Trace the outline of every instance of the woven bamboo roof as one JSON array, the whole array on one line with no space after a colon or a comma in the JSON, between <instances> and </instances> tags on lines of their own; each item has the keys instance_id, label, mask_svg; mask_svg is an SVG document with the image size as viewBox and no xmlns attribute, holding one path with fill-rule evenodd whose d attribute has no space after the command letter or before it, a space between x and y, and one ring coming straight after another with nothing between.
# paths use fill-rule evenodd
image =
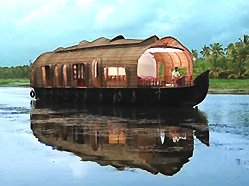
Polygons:
<instances>
[{"instance_id":1,"label":"woven bamboo roof","mask_svg":"<svg viewBox=\"0 0 249 186\"><path fill-rule=\"evenodd\" d=\"M141 44L149 40L154 42L159 39L158 38L157 36L153 36L148 38L148 39L143 40L135 39L125 39L124 36L121 35L117 36L112 39L104 38L106 37L101 37L95 40L90 42L85 40L81 41L78 45L70 46L72 47L63 48L61 47L55 50L55 52L63 52L73 50L91 48L97 47L116 46L128 45Z\"/></svg>"},{"instance_id":2,"label":"woven bamboo roof","mask_svg":"<svg viewBox=\"0 0 249 186\"><path fill-rule=\"evenodd\" d=\"M166 63L166 68L172 69L170 68L175 67L185 67L191 72L189 72L191 75L192 71L192 67L193 57L191 52L183 45L176 39L172 37L165 37L155 42L151 47L157 47L159 46L165 48L169 47L171 48L178 49L179 49L183 52L167 52L161 53L163 52L158 52L154 53L155 59L158 61L166 61L169 63Z\"/></svg>"},{"instance_id":3,"label":"woven bamboo roof","mask_svg":"<svg viewBox=\"0 0 249 186\"><path fill-rule=\"evenodd\" d=\"M127 62L135 64L141 55L149 48L153 47L176 48L180 49L184 52L179 53L173 52L166 54L159 54L155 53L155 58L162 59L170 59L170 60L174 67L175 62L179 66L184 66L188 67L190 62L192 65L193 57L191 52L176 39L172 37L165 37L160 39L156 36L152 36L148 38L143 40L135 39L126 39L121 35L120 35L110 39L102 37L90 42L85 40L76 45L64 48L60 47L55 50L51 52L45 53L38 57L36 61L37 65L56 63L85 62L90 62L94 59L100 59L106 63L113 63L113 61L120 61Z\"/></svg>"}]
</instances>

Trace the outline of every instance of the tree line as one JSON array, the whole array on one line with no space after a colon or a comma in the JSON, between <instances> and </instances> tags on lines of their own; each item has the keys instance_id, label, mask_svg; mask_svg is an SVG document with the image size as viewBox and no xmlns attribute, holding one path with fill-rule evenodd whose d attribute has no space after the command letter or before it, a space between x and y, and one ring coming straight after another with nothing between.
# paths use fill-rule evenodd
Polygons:
<instances>
[{"instance_id":1,"label":"tree line","mask_svg":"<svg viewBox=\"0 0 249 186\"><path fill-rule=\"evenodd\" d=\"M23 65L23 66L7 67L0 67L0 78L3 79L20 78L29 78L30 74L30 72L31 66L29 65Z\"/></svg>"},{"instance_id":2,"label":"tree line","mask_svg":"<svg viewBox=\"0 0 249 186\"><path fill-rule=\"evenodd\" d=\"M230 43L227 47L223 48L221 44L217 42L208 46L204 45L201 51L200 50L201 57L198 56L199 52L196 50L192 50L192 54L196 59L194 66L194 73L199 74L204 71L208 69L210 70L210 78L229 79L249 79L249 35L245 35L234 43Z\"/></svg>"}]
</instances>

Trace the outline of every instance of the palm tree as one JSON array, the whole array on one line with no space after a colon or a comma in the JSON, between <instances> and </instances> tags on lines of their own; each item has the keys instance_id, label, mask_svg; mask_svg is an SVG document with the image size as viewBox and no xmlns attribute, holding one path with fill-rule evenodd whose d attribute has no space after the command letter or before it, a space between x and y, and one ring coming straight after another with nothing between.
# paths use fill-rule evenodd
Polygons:
<instances>
[{"instance_id":1,"label":"palm tree","mask_svg":"<svg viewBox=\"0 0 249 186\"><path fill-rule=\"evenodd\" d=\"M239 41L234 44L229 44L226 50L227 52L227 57L231 71L233 71L233 73L231 73L229 77L232 78L244 78L249 75L249 66L248 68L249 62L249 37L248 35L244 35L243 38L239 38Z\"/></svg>"},{"instance_id":2,"label":"palm tree","mask_svg":"<svg viewBox=\"0 0 249 186\"><path fill-rule=\"evenodd\" d=\"M244 76L247 78L249 78L249 56L247 56L247 57L244 64L244 71L245 69Z\"/></svg>"},{"instance_id":3,"label":"palm tree","mask_svg":"<svg viewBox=\"0 0 249 186\"><path fill-rule=\"evenodd\" d=\"M224 50L227 57L229 56L231 56L229 57L234 56L236 49L235 51L235 47L234 43L230 43Z\"/></svg>"},{"instance_id":4,"label":"palm tree","mask_svg":"<svg viewBox=\"0 0 249 186\"><path fill-rule=\"evenodd\" d=\"M235 65L238 52L237 49L236 45L234 43L230 43L224 50L225 50L226 54L227 63L228 69L233 70Z\"/></svg>"},{"instance_id":5,"label":"palm tree","mask_svg":"<svg viewBox=\"0 0 249 186\"><path fill-rule=\"evenodd\" d=\"M223 49L221 44L219 43L210 44L209 46L205 45L204 46L200 52L203 57L203 59L199 58L195 64L195 72L199 71L201 69L211 69L210 73L210 77L218 78L249 78L249 35L243 35L237 42L231 43L224 49Z\"/></svg>"},{"instance_id":6,"label":"palm tree","mask_svg":"<svg viewBox=\"0 0 249 186\"><path fill-rule=\"evenodd\" d=\"M247 41L245 42L243 42L237 50L238 50L237 59L237 66L238 78L243 78L246 74L246 72L248 68L247 63L248 65L247 59L248 61L249 51L249 42Z\"/></svg>"},{"instance_id":7,"label":"palm tree","mask_svg":"<svg viewBox=\"0 0 249 186\"><path fill-rule=\"evenodd\" d=\"M224 55L224 51L221 44L219 43L213 43L215 44L211 44L210 47L211 52L212 56L219 57L219 56L223 56Z\"/></svg>"},{"instance_id":8,"label":"palm tree","mask_svg":"<svg viewBox=\"0 0 249 186\"><path fill-rule=\"evenodd\" d=\"M245 35L244 34L243 39L239 38L240 42L244 44L249 44L249 35Z\"/></svg>"},{"instance_id":9,"label":"palm tree","mask_svg":"<svg viewBox=\"0 0 249 186\"><path fill-rule=\"evenodd\" d=\"M205 58L205 59L209 57L211 53L211 51L209 47L205 45L204 46L202 49L203 50L199 52L202 54L203 58Z\"/></svg>"},{"instance_id":10,"label":"palm tree","mask_svg":"<svg viewBox=\"0 0 249 186\"><path fill-rule=\"evenodd\" d=\"M224 59L225 61L224 56L224 51L221 44L219 43L213 43L215 44L210 44L211 58L211 62L213 67L210 73L212 77L218 78L220 73L223 73L224 69L224 64L225 66Z\"/></svg>"}]
</instances>

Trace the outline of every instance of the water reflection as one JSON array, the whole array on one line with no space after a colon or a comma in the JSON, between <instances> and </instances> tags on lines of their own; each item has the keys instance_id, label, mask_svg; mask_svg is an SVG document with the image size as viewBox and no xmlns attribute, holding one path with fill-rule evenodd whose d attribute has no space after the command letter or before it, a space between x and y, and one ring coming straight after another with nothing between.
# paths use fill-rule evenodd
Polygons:
<instances>
[{"instance_id":1,"label":"water reflection","mask_svg":"<svg viewBox=\"0 0 249 186\"><path fill-rule=\"evenodd\" d=\"M179 171L185 163L189 162L189 158L193 156L194 144L194 136L200 140L204 144L209 145L209 132L206 117L200 112L196 110L183 110L142 107L138 108L103 106L89 105L82 106L55 104L57 103L46 104L38 102L33 102L33 108L31 116L31 128L34 134L41 142L51 146L55 149L72 152L76 155L82 158L82 161L94 161L103 166L110 165L120 170L127 168L139 168L145 170L154 174L161 173L165 175L173 175Z\"/></svg>"}]
</instances>

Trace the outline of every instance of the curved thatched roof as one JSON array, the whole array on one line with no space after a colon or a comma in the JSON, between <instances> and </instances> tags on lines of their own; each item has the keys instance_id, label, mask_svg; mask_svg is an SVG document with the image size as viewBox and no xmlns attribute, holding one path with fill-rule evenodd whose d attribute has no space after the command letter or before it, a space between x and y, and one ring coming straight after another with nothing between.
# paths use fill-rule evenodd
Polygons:
<instances>
[{"instance_id":1,"label":"curved thatched roof","mask_svg":"<svg viewBox=\"0 0 249 186\"><path fill-rule=\"evenodd\" d=\"M121 35L120 35L112 39L109 39L102 37L90 42L85 40L76 45L70 47L64 48L61 47L51 52L45 53L38 57L34 64L38 65L38 66L46 64L61 63L66 63L71 62L75 63L80 62L90 62L94 59L101 59L105 63L113 63L113 61L127 63L136 63L139 58L148 48L153 47L157 47L178 48L182 50L182 53L178 53L172 52L164 55L155 53L155 58L162 59L166 59L177 64L177 66L184 66L188 67L189 63L193 64L192 63L192 55L190 51L185 47L176 39L172 37L165 37L160 39L156 36L152 36L144 40L130 39L126 39Z\"/></svg>"}]
</instances>

